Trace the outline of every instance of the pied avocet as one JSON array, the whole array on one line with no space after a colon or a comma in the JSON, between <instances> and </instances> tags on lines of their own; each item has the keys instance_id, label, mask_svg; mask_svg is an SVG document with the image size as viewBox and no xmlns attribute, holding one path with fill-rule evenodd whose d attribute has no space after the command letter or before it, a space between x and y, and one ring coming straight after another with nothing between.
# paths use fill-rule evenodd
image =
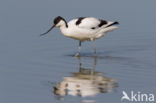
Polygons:
<instances>
[{"instance_id":1,"label":"pied avocet","mask_svg":"<svg viewBox=\"0 0 156 103\"><path fill-rule=\"evenodd\" d=\"M53 22L54 22L54 25L46 32L42 34L41 35L41 36L46 34L51 31L54 27L59 27L63 35L65 36L79 41L79 43L78 54L76 55L80 55L81 43L82 42L87 40L88 41L93 41L105 35L106 33L111 31L117 28L117 26L115 25L120 24L117 21L113 22L100 19L99 19L92 17L80 17L72 20L67 23L65 19L60 16L59 16L55 18ZM95 54L96 52L96 46L95 48Z\"/></svg>"}]
</instances>

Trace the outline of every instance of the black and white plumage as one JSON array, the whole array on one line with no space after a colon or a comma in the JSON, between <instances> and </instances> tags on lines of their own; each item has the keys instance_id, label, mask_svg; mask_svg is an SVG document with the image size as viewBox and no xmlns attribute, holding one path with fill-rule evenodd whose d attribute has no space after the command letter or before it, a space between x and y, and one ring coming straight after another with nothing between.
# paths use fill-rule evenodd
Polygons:
<instances>
[{"instance_id":1,"label":"black and white plumage","mask_svg":"<svg viewBox=\"0 0 156 103\"><path fill-rule=\"evenodd\" d=\"M72 20L67 23L63 17L59 16L54 19L54 25L46 32L40 35L44 35L46 34L50 31L55 27L59 27L63 35L65 36L79 41L79 52L80 54L80 50L81 42L88 40L88 41L92 41L97 39L105 35L106 33L116 29L117 28L116 24L120 24L117 22L113 22L99 19L92 17L80 17Z\"/></svg>"}]
</instances>

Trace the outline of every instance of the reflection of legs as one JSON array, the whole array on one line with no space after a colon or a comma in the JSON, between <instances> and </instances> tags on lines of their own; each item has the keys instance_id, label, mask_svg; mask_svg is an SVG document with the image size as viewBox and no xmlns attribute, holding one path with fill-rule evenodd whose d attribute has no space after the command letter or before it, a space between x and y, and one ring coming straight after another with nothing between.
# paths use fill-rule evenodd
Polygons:
<instances>
[{"instance_id":1,"label":"reflection of legs","mask_svg":"<svg viewBox=\"0 0 156 103\"><path fill-rule=\"evenodd\" d=\"M80 73L83 72L81 66L82 65L81 60L81 56L77 57L79 61L79 71Z\"/></svg>"},{"instance_id":2,"label":"reflection of legs","mask_svg":"<svg viewBox=\"0 0 156 103\"><path fill-rule=\"evenodd\" d=\"M95 73L96 66L97 62L97 56L96 55L92 58L94 58L94 64L92 69L91 70L91 75L94 75Z\"/></svg>"},{"instance_id":3,"label":"reflection of legs","mask_svg":"<svg viewBox=\"0 0 156 103\"><path fill-rule=\"evenodd\" d=\"M96 67L97 61L97 56L94 56L94 64L93 69L97 68Z\"/></svg>"}]
</instances>

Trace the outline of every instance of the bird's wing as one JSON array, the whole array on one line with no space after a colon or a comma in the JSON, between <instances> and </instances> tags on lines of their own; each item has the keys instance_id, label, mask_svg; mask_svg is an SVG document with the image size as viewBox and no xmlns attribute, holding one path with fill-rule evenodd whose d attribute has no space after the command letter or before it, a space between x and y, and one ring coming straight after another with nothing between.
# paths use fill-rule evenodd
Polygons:
<instances>
[{"instance_id":1,"label":"bird's wing","mask_svg":"<svg viewBox=\"0 0 156 103\"><path fill-rule=\"evenodd\" d=\"M102 26L107 25L107 21L98 19L97 18L89 17L84 18L86 17L81 17L79 18L75 21L76 26L80 27L78 28L91 29L96 29Z\"/></svg>"}]
</instances>

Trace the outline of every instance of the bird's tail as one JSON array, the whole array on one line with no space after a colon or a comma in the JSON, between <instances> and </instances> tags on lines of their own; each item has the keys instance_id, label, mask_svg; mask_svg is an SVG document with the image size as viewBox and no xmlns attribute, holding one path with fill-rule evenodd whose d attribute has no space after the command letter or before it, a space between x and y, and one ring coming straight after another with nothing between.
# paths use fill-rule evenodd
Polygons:
<instances>
[{"instance_id":1,"label":"bird's tail","mask_svg":"<svg viewBox=\"0 0 156 103\"><path fill-rule=\"evenodd\" d=\"M116 21L106 26L105 28L112 26L117 25L120 23Z\"/></svg>"},{"instance_id":2,"label":"bird's tail","mask_svg":"<svg viewBox=\"0 0 156 103\"><path fill-rule=\"evenodd\" d=\"M105 33L112 31L118 28L116 25L118 25L120 23L116 21L114 22L109 22L109 24L102 29L102 32Z\"/></svg>"},{"instance_id":3,"label":"bird's tail","mask_svg":"<svg viewBox=\"0 0 156 103\"><path fill-rule=\"evenodd\" d=\"M113 22L109 24L100 30L97 34L96 38L99 38L103 36L108 32L110 32L118 28L116 25L119 24L117 21L115 22Z\"/></svg>"}]
</instances>

